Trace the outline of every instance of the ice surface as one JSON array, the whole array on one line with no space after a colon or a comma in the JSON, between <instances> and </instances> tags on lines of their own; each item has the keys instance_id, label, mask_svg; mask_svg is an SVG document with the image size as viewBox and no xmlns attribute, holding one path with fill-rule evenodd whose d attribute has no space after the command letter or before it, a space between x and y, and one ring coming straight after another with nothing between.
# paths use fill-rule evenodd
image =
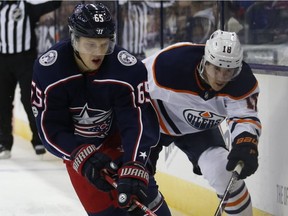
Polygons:
<instances>
[{"instance_id":1,"label":"ice surface","mask_svg":"<svg viewBox=\"0 0 288 216\"><path fill-rule=\"evenodd\" d=\"M11 152L12 156L11 159L4 160L0 160L0 216L87 216L87 215L78 199L70 182L69 178L62 160L47 152L45 155L37 156L34 151L31 144L25 139L15 135L13 148ZM183 215L173 210L172 211L173 216L180 216Z\"/></svg>"},{"instance_id":2,"label":"ice surface","mask_svg":"<svg viewBox=\"0 0 288 216\"><path fill-rule=\"evenodd\" d=\"M34 151L31 144L26 140L20 137L15 136L11 159L5 160L0 160L0 216L83 216L87 215L79 201L74 191L65 168L65 166L62 161L49 153L42 156L37 156Z\"/></svg>"}]
</instances>

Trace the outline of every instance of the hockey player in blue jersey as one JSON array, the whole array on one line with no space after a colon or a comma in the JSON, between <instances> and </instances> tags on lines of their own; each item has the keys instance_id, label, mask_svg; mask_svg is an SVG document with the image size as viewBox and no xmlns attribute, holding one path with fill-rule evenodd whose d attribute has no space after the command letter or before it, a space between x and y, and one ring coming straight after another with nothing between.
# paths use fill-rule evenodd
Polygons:
<instances>
[{"instance_id":1,"label":"hockey player in blue jersey","mask_svg":"<svg viewBox=\"0 0 288 216\"><path fill-rule=\"evenodd\" d=\"M145 214L142 210L134 205L136 199L160 216L167 216L171 215L166 203L158 189L148 158L152 147L156 145L159 139L159 127L156 114L151 104L147 88L147 72L144 64L125 50L115 44L115 24L107 7L99 2L95 4L81 4L77 5L68 20L68 24L71 38L56 44L35 61L32 85L32 106L37 123L38 131L43 142L48 151L64 160L73 186L84 208L89 216L136 216ZM105 179L105 174L113 178L118 184L116 191ZM111 160L119 167L111 166Z\"/></svg>"},{"instance_id":2,"label":"hockey player in blue jersey","mask_svg":"<svg viewBox=\"0 0 288 216\"><path fill-rule=\"evenodd\" d=\"M158 114L160 125L161 138L158 147L159 151L173 142L178 147L187 155L194 167L194 172L203 176L216 191L219 197L223 195L232 173L230 173L241 160L244 166L239 176L240 180L234 185L225 209L228 216L252 216L251 198L243 180L254 173L258 167L258 141L261 131L261 124L257 112L257 100L259 92L258 83L249 66L243 61L243 51L236 33L217 30L210 37L205 46L189 43L176 43L145 59L144 62L148 71L148 83L150 95ZM228 151L220 130L220 125L225 119L228 123L232 140L232 148ZM153 151L151 156L155 162L158 158L157 151Z\"/></svg>"}]
</instances>

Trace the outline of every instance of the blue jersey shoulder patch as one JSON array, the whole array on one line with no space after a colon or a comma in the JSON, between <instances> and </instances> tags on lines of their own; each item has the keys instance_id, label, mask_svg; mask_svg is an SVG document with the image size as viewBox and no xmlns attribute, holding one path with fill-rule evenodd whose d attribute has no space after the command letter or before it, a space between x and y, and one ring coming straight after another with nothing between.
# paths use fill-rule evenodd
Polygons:
<instances>
[{"instance_id":1,"label":"blue jersey shoulder patch","mask_svg":"<svg viewBox=\"0 0 288 216\"><path fill-rule=\"evenodd\" d=\"M137 62L137 58L131 54L124 50L123 50L119 52L117 56L118 59L120 63L126 66L132 66L136 64Z\"/></svg>"},{"instance_id":2,"label":"blue jersey shoulder patch","mask_svg":"<svg viewBox=\"0 0 288 216\"><path fill-rule=\"evenodd\" d=\"M57 51L55 50L51 50L41 56L39 59L39 63L43 66L49 66L55 63L57 59L58 55Z\"/></svg>"}]
</instances>

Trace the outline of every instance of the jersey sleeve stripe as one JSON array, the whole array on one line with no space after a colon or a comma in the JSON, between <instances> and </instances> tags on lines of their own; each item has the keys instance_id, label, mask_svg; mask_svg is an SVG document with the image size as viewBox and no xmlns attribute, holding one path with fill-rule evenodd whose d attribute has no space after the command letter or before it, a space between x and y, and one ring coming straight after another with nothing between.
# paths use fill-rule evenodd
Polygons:
<instances>
[{"instance_id":1,"label":"jersey sleeve stripe","mask_svg":"<svg viewBox=\"0 0 288 216\"><path fill-rule=\"evenodd\" d=\"M137 155L140 143L141 138L143 134L143 127L142 116L142 112L140 108L137 108L139 123L138 121L139 127L139 133L138 133L136 142L134 146L135 146L132 157L132 160L135 161L137 160ZM134 95L133 93L133 97L135 97Z\"/></svg>"},{"instance_id":2,"label":"jersey sleeve stripe","mask_svg":"<svg viewBox=\"0 0 288 216\"><path fill-rule=\"evenodd\" d=\"M180 130L177 127L173 122L169 116L164 106L162 101L158 100L157 101L158 105L161 112L163 116L171 128L175 134L181 134Z\"/></svg>"},{"instance_id":3,"label":"jersey sleeve stripe","mask_svg":"<svg viewBox=\"0 0 288 216\"><path fill-rule=\"evenodd\" d=\"M171 135L171 134L165 125L161 116L161 114L159 110L158 109L158 108L153 100L152 99L152 103L154 107L158 117L159 123L161 128L165 133L166 134Z\"/></svg>"},{"instance_id":4,"label":"jersey sleeve stripe","mask_svg":"<svg viewBox=\"0 0 288 216\"><path fill-rule=\"evenodd\" d=\"M241 119L235 120L236 119L232 120L230 120L228 121L229 125L231 122L242 123L250 123L256 126L258 127L256 128L262 129L262 127L260 123L259 122L259 121L245 119Z\"/></svg>"}]
</instances>

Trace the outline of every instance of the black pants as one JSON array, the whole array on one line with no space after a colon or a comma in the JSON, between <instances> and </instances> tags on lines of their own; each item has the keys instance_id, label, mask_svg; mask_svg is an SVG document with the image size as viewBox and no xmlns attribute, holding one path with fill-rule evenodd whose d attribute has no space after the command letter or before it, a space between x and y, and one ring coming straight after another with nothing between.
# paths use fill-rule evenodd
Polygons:
<instances>
[{"instance_id":1,"label":"black pants","mask_svg":"<svg viewBox=\"0 0 288 216\"><path fill-rule=\"evenodd\" d=\"M11 150L13 143L12 126L13 108L14 108L13 104L16 85L19 84L21 96L21 100L29 121L30 128L32 132L32 139L31 141L33 146L41 143L38 135L36 126L35 119L32 112L30 100L31 100L31 83L33 71L33 65L37 55L37 51L29 51L18 54L0 54L0 142L6 149Z\"/></svg>"}]
</instances>

